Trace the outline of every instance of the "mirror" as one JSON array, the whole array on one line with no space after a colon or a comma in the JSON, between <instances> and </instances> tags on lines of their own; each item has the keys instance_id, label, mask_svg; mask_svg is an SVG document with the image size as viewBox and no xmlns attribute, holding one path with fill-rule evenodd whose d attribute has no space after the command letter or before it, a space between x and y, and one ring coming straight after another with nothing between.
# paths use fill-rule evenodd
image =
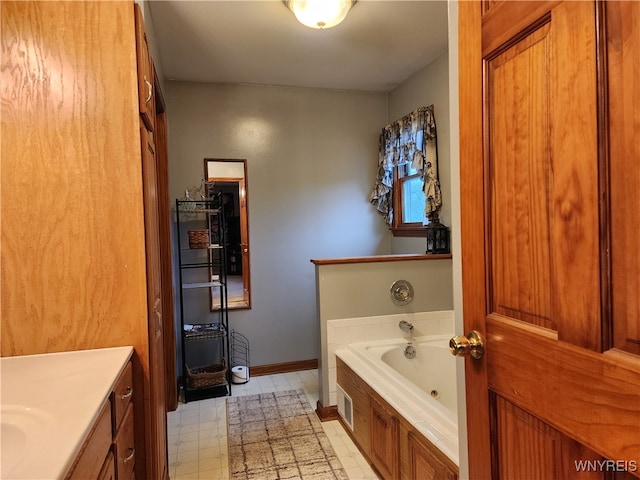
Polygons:
<instances>
[{"instance_id":1,"label":"mirror","mask_svg":"<svg viewBox=\"0 0 640 480\"><path fill-rule=\"evenodd\" d=\"M250 271L250 252L248 228L248 203L247 170L246 159L204 159L205 177L208 182L213 182L213 190L222 193L225 209L225 215L227 230L227 285L228 309L246 309L251 308ZM219 309L219 299L216 299L212 292L211 305L211 311Z\"/></svg>"}]
</instances>

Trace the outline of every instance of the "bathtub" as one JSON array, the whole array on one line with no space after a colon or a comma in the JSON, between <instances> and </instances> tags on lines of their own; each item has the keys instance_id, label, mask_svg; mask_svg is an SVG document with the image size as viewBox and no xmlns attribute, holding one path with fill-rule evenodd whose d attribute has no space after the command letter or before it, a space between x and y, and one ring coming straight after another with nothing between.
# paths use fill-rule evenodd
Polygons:
<instances>
[{"instance_id":1,"label":"bathtub","mask_svg":"<svg viewBox=\"0 0 640 480\"><path fill-rule=\"evenodd\" d=\"M415 358L405 358L404 351L408 343L408 339L398 338L377 341L352 343L335 352L355 373L380 395L409 422L457 465L459 465L456 372L456 359L449 353L448 346L450 335L433 335L414 338L411 343L416 352Z\"/></svg>"}]
</instances>

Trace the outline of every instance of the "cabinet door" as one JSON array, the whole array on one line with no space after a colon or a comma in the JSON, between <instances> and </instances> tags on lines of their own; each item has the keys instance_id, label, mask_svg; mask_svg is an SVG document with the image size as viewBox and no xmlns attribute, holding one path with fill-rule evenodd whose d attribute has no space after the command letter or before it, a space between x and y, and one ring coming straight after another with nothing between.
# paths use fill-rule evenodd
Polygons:
<instances>
[{"instance_id":1,"label":"cabinet door","mask_svg":"<svg viewBox=\"0 0 640 480\"><path fill-rule=\"evenodd\" d=\"M449 468L438 458L438 453L434 452L434 447L429 447L419 439L413 432L409 432L408 437L409 461L410 469L409 478L412 480L455 480L458 478L456 473Z\"/></svg>"},{"instance_id":2,"label":"cabinet door","mask_svg":"<svg viewBox=\"0 0 640 480\"><path fill-rule=\"evenodd\" d=\"M148 39L140 6L135 3L136 48L138 79L139 113L146 127L150 131L154 131L155 117L154 79L153 64L150 54Z\"/></svg>"},{"instance_id":3,"label":"cabinet door","mask_svg":"<svg viewBox=\"0 0 640 480\"><path fill-rule=\"evenodd\" d=\"M99 480L115 480L116 478L115 474L114 457L110 451L97 478Z\"/></svg>"},{"instance_id":4,"label":"cabinet door","mask_svg":"<svg viewBox=\"0 0 640 480\"><path fill-rule=\"evenodd\" d=\"M144 413L150 417L148 422L151 426L149 452L153 454L151 477L155 479L165 479L168 471L167 446L166 412L163 323L162 314L160 252L158 236L159 229L158 212L157 179L154 149L147 129L141 126L143 185L147 274L148 319L149 351L150 400L150 411Z\"/></svg>"},{"instance_id":5,"label":"cabinet door","mask_svg":"<svg viewBox=\"0 0 640 480\"><path fill-rule=\"evenodd\" d=\"M97 478L103 467L105 458L110 449L112 438L111 405L107 400L102 407L98 417L80 451L71 470L65 477L66 480L81 480Z\"/></svg>"},{"instance_id":6,"label":"cabinet door","mask_svg":"<svg viewBox=\"0 0 640 480\"><path fill-rule=\"evenodd\" d=\"M136 460L135 456L134 435L134 429L133 406L130 404L126 411L124 418L115 438L115 460L118 480L124 480L132 478L134 474L134 469Z\"/></svg>"},{"instance_id":7,"label":"cabinet door","mask_svg":"<svg viewBox=\"0 0 640 480\"><path fill-rule=\"evenodd\" d=\"M113 424L114 431L117 431L124 417L127 408L131 402L134 393L133 384L133 373L132 364L130 361L123 371L115 386L112 394Z\"/></svg>"},{"instance_id":8,"label":"cabinet door","mask_svg":"<svg viewBox=\"0 0 640 480\"><path fill-rule=\"evenodd\" d=\"M370 397L371 444L371 453L372 461L377 470L386 479L397 479L399 475L399 426L398 419L379 402L374 397Z\"/></svg>"}]
</instances>

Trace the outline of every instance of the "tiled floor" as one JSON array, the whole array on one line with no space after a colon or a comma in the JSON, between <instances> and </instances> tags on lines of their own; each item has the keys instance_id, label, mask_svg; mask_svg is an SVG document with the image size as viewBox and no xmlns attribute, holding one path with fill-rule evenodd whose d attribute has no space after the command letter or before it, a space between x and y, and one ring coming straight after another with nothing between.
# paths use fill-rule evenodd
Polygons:
<instances>
[{"instance_id":1,"label":"tiled floor","mask_svg":"<svg viewBox=\"0 0 640 480\"><path fill-rule=\"evenodd\" d=\"M226 397L222 397L183 404L179 404L177 410L168 414L168 437L169 471L172 480L192 479L207 480L220 480L229 479L227 450L226 413ZM257 377L252 377L246 385L232 385L232 395L236 396L296 389L303 389L314 409L318 398L318 378L317 369L299 372ZM377 480L378 478L346 433L338 421L329 421L322 424L343 466L351 480Z\"/></svg>"}]
</instances>

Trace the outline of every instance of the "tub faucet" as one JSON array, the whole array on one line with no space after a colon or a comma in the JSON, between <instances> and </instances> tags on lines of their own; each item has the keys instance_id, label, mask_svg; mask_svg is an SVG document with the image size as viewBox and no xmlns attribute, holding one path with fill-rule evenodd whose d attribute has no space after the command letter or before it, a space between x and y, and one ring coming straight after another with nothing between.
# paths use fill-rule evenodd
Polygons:
<instances>
[{"instance_id":1,"label":"tub faucet","mask_svg":"<svg viewBox=\"0 0 640 480\"><path fill-rule=\"evenodd\" d=\"M413 333L413 328L414 328L413 324L404 320L403 320L399 322L399 328L406 333L410 335L414 334Z\"/></svg>"}]
</instances>

